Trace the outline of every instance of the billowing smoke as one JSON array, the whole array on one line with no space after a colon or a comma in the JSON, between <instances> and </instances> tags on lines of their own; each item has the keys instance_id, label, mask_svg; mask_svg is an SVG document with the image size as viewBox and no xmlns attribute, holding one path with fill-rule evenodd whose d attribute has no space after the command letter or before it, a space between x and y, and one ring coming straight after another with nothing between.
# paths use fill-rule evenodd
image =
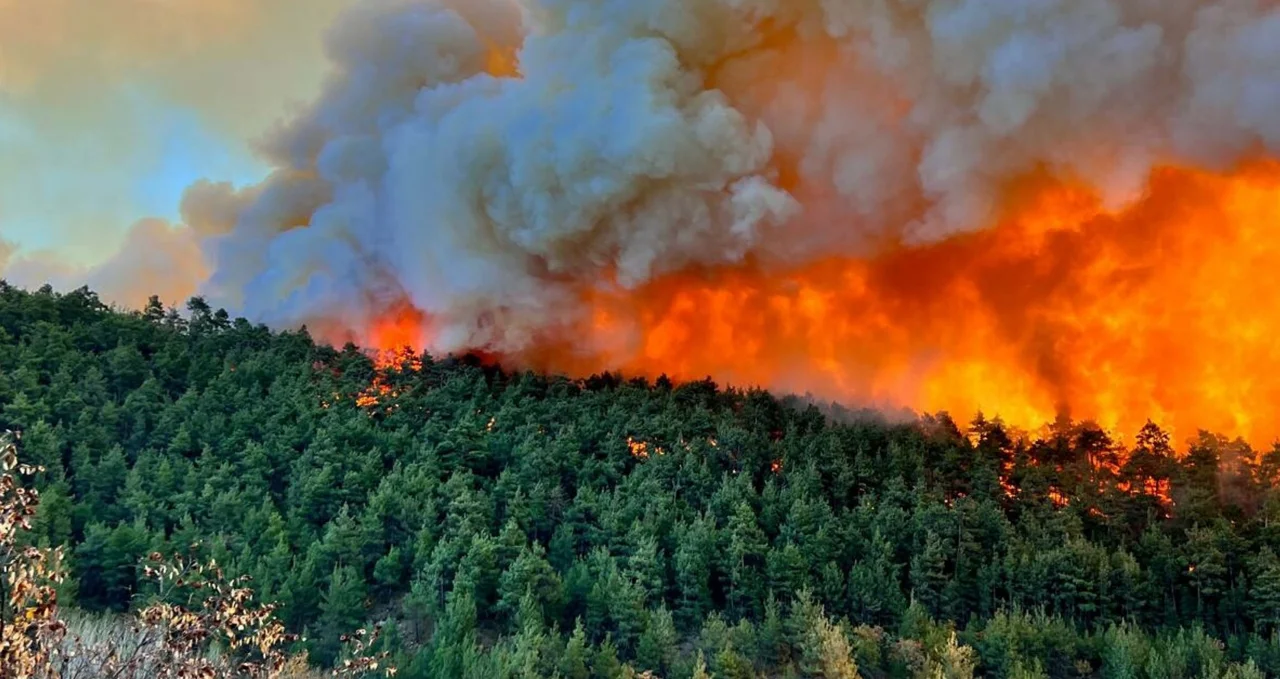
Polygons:
<instances>
[{"instance_id":1,"label":"billowing smoke","mask_svg":"<svg viewBox=\"0 0 1280 679\"><path fill-rule=\"evenodd\" d=\"M901 3L882 0L458 0L451 2L374 2L357 7L330 32L326 48L335 70L315 105L273 134L267 146L279 170L261 185L241 192L199 186L192 199L211 213L201 230L225 232L205 243L214 273L203 290L216 302L279 326L321 322L361 335L379 318L407 303L430 319L422 337L440 350L484 348L511 353L585 322L584 296L633 287L675 271L743 262L775 267L837 253L861 254L894 242L926 243L992 223L1016 181L1040 173L1087 183L1118 205L1140 194L1152 165L1183 162L1222 168L1249 155L1280 148L1280 9L1263 0L938 0Z\"/></svg>"},{"instance_id":2,"label":"billowing smoke","mask_svg":"<svg viewBox=\"0 0 1280 679\"><path fill-rule=\"evenodd\" d=\"M389 317L412 317L418 342L436 351L475 349L531 358L551 346L621 364L637 351L637 336L662 318L617 319L615 301L678 277L736 268L782 272L832 257L867 258L895 249L935 243L989 227L1027 198L1025 188L1050 180L1087 188L1113 210L1142 198L1154 167L1223 168L1280 151L1280 5L1271 0L405 0L361 3L335 24L325 44L334 68L318 100L267 136L262 148L277 169L257 187L201 184L190 191L183 209L212 273L200 288L210 302L273 325L321 327L336 338L368 339ZM912 326L895 327L883 314L865 323L883 325L886 342L912 343ZM762 309L786 290L772 285L760 294ZM797 314L814 307L797 296ZM911 381L913 366L894 379Z\"/></svg>"}]
</instances>

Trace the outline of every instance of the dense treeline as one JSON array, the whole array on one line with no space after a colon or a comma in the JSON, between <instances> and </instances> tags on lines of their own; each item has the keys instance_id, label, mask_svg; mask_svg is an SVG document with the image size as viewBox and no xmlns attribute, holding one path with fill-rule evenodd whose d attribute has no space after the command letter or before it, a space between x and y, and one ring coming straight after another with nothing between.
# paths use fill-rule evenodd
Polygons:
<instances>
[{"instance_id":1,"label":"dense treeline","mask_svg":"<svg viewBox=\"0 0 1280 679\"><path fill-rule=\"evenodd\" d=\"M473 360L408 356L383 369L353 346L338 350L314 343L305 332L274 333L192 300L185 315L154 302L141 312L113 312L89 292L26 292L0 283L0 427L23 431L23 458L47 468L37 481L43 494L34 532L42 543L69 545L73 575L61 595L84 609L124 611L140 592L139 560L149 552L199 549L235 573L252 575L260 596L281 602L283 620L304 635L313 660L332 660L340 633L372 620L390 621L382 640L405 677L468 677L721 677L1247 677L1280 674L1280 448L1258 455L1244 443L1202 433L1180 452L1151 424L1125 449L1093 426L1061 422L1039 437L1018 436L981 417L961 428L944 414L898 425L778 400L763 392L718 389L712 382L648 384L607 375L581 381L502 371Z\"/></svg>"}]
</instances>

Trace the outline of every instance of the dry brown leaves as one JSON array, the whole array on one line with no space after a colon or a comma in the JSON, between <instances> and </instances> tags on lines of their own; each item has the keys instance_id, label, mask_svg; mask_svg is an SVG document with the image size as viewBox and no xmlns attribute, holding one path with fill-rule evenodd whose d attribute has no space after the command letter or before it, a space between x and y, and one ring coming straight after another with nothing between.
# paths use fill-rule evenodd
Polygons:
<instances>
[{"instance_id":1,"label":"dry brown leaves","mask_svg":"<svg viewBox=\"0 0 1280 679\"><path fill-rule=\"evenodd\" d=\"M60 617L55 586L63 580L62 549L44 549L22 545L21 533L28 531L39 500L38 491L23 487L17 479L43 470L18 463L17 434L6 432L0 435L0 574L0 677L19 679L86 679L104 677L112 679L280 679L305 673L305 654L290 653L289 646L295 640L276 616L277 605L257 602L246 577L228 579L217 563L151 553L143 567L143 574L158 584L156 602L139 611L129 628L90 642L68 634L68 626ZM363 629L344 637L346 659L331 674L354 679L375 674L395 675L385 653L371 653L381 626L370 633Z\"/></svg>"}]
</instances>

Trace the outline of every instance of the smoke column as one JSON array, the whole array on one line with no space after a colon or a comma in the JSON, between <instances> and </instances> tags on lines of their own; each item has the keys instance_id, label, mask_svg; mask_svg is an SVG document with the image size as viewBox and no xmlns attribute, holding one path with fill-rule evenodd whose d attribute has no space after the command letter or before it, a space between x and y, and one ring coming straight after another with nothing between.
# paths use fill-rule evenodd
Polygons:
<instances>
[{"instance_id":1,"label":"smoke column","mask_svg":"<svg viewBox=\"0 0 1280 679\"><path fill-rule=\"evenodd\" d=\"M527 367L583 372L604 369L751 383L876 404L1002 414L1019 424L1039 424L1063 410L1132 432L1149 416L1189 433L1197 424L1263 440L1280 432L1280 379L1259 376L1280 366L1273 340L1280 300L1263 277L1280 265L1280 171L1272 161L1280 142L1280 3L1260 0L450 0L360 3L338 22L325 39L332 72L316 101L270 134L261 147L276 170L257 187L200 183L188 191L183 214L211 272L199 289L211 302L280 328L306 324L326 338L380 345L408 342L437 352L485 350Z\"/></svg>"}]
</instances>

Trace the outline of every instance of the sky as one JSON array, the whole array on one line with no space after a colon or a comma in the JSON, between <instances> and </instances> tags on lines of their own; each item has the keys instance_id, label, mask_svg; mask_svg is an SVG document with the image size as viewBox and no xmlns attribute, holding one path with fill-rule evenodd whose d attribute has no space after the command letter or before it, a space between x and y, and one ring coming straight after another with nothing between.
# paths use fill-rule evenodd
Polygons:
<instances>
[{"instance_id":1,"label":"sky","mask_svg":"<svg viewBox=\"0 0 1280 679\"><path fill-rule=\"evenodd\" d=\"M247 185L260 179L266 168L254 154L254 140L320 91L326 65L322 48L325 31L342 7L356 0L0 0L0 238L24 256L55 257L66 266L88 266L112 254L133 224L144 218L176 219L183 189L201 177Z\"/></svg>"}]
</instances>

